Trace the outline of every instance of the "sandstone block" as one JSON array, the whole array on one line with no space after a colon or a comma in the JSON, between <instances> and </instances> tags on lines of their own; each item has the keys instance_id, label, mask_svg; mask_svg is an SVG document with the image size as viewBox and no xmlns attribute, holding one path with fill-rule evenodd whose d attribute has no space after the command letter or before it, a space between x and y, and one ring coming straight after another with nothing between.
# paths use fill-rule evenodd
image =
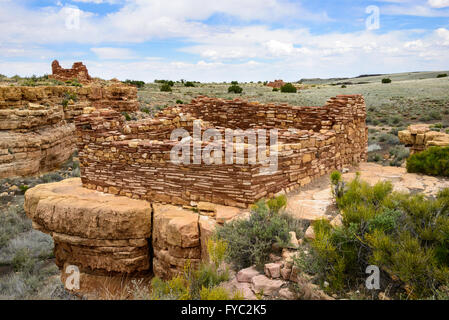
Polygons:
<instances>
[{"instance_id":1,"label":"sandstone block","mask_svg":"<svg viewBox=\"0 0 449 320\"><path fill-rule=\"evenodd\" d=\"M255 267L248 267L250 268L243 269L238 272L236 276L238 282L242 282L251 283L253 277L260 275L260 272L255 269Z\"/></svg>"}]
</instances>

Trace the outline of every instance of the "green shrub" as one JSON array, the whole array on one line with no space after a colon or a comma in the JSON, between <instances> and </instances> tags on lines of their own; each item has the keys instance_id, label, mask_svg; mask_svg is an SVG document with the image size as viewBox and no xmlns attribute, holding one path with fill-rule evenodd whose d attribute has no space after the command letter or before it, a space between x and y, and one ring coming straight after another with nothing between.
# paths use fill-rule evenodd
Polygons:
<instances>
[{"instance_id":1,"label":"green shrub","mask_svg":"<svg viewBox=\"0 0 449 320\"><path fill-rule=\"evenodd\" d=\"M233 83L236 81L233 81L231 86L228 89L228 93L234 93L238 94L243 92L243 88L242 88L236 84Z\"/></svg>"},{"instance_id":2,"label":"green shrub","mask_svg":"<svg viewBox=\"0 0 449 320\"><path fill-rule=\"evenodd\" d=\"M150 113L150 109L147 107L143 107L142 106L141 111L147 114L149 114Z\"/></svg>"},{"instance_id":3,"label":"green shrub","mask_svg":"<svg viewBox=\"0 0 449 320\"><path fill-rule=\"evenodd\" d=\"M145 82L144 81L130 80L128 79L123 82L130 85L133 85L137 87L138 88L143 88L145 86Z\"/></svg>"},{"instance_id":4,"label":"green shrub","mask_svg":"<svg viewBox=\"0 0 449 320\"><path fill-rule=\"evenodd\" d=\"M383 78L381 82L384 84L388 84L392 82L392 80L388 78Z\"/></svg>"},{"instance_id":5,"label":"green shrub","mask_svg":"<svg viewBox=\"0 0 449 320\"><path fill-rule=\"evenodd\" d=\"M279 197L274 200L266 201L261 200L252 207L249 219L239 219L226 224L217 230L217 238L228 242L228 251L227 260L235 265L239 269L254 265L261 270L264 265L269 259L269 254L276 250L272 246L277 245L281 247L287 244L290 240L289 232L294 231L301 232L299 226L295 224L295 220L283 212L279 212L285 207L285 197Z\"/></svg>"},{"instance_id":6,"label":"green shrub","mask_svg":"<svg viewBox=\"0 0 449 320\"><path fill-rule=\"evenodd\" d=\"M4 210L5 211L0 211L0 249L6 245L7 245L8 241L12 239L21 233L31 230L31 221L27 218L25 213L23 209L23 203L21 203L19 207L11 206Z\"/></svg>"},{"instance_id":7,"label":"green shrub","mask_svg":"<svg viewBox=\"0 0 449 320\"><path fill-rule=\"evenodd\" d=\"M121 114L125 117L126 121L130 121L132 120L131 116L126 112L124 110Z\"/></svg>"},{"instance_id":8,"label":"green shrub","mask_svg":"<svg viewBox=\"0 0 449 320\"><path fill-rule=\"evenodd\" d=\"M431 120L442 120L442 116L440 112L438 111L430 111L428 115Z\"/></svg>"},{"instance_id":9,"label":"green shrub","mask_svg":"<svg viewBox=\"0 0 449 320\"><path fill-rule=\"evenodd\" d=\"M176 99L176 104L183 104L183 101L179 99L177 101Z\"/></svg>"},{"instance_id":10,"label":"green shrub","mask_svg":"<svg viewBox=\"0 0 449 320\"><path fill-rule=\"evenodd\" d=\"M280 90L277 88L273 88L272 90L273 92L277 92Z\"/></svg>"},{"instance_id":11,"label":"green shrub","mask_svg":"<svg viewBox=\"0 0 449 320\"><path fill-rule=\"evenodd\" d=\"M229 280L229 271L223 265L228 245L225 241L216 239L210 239L207 244L209 257L212 263L201 263L199 267L195 269L191 265L190 259L185 263L183 275L178 276L169 281L164 281L157 277L152 280L152 293L151 298L157 300L219 300L240 299L242 294L235 293L233 297L229 296L228 292L218 286L222 283Z\"/></svg>"},{"instance_id":12,"label":"green shrub","mask_svg":"<svg viewBox=\"0 0 449 320\"><path fill-rule=\"evenodd\" d=\"M12 264L15 272L26 272L28 273L32 271L34 267L35 263L35 261L32 256L28 248L20 248L15 254L12 260Z\"/></svg>"},{"instance_id":13,"label":"green shrub","mask_svg":"<svg viewBox=\"0 0 449 320\"><path fill-rule=\"evenodd\" d=\"M428 175L449 177L449 147L431 147L426 150L422 152L414 154L407 159L407 171L410 173L422 173Z\"/></svg>"},{"instance_id":14,"label":"green shrub","mask_svg":"<svg viewBox=\"0 0 449 320\"><path fill-rule=\"evenodd\" d=\"M394 157L390 163L391 166L401 166L405 159L409 158L410 153L409 149L401 145L399 146L395 146L393 147L389 150L390 156Z\"/></svg>"},{"instance_id":15,"label":"green shrub","mask_svg":"<svg viewBox=\"0 0 449 320\"><path fill-rule=\"evenodd\" d=\"M395 145L400 143L399 138L395 135L387 133L382 133L379 138L379 141L382 142L389 144Z\"/></svg>"},{"instance_id":16,"label":"green shrub","mask_svg":"<svg viewBox=\"0 0 449 320\"><path fill-rule=\"evenodd\" d=\"M63 96L62 104L64 108L68 106L68 104L71 100L75 102L78 100L76 93L69 92L65 92Z\"/></svg>"},{"instance_id":17,"label":"green shrub","mask_svg":"<svg viewBox=\"0 0 449 320\"><path fill-rule=\"evenodd\" d=\"M193 82L189 81L187 82L185 82L184 85L186 87L195 87L195 84Z\"/></svg>"},{"instance_id":18,"label":"green shrub","mask_svg":"<svg viewBox=\"0 0 449 320\"><path fill-rule=\"evenodd\" d=\"M160 91L165 92L172 92L171 86L167 83L165 83L160 87Z\"/></svg>"},{"instance_id":19,"label":"green shrub","mask_svg":"<svg viewBox=\"0 0 449 320\"><path fill-rule=\"evenodd\" d=\"M445 73L443 74L441 74L437 75L437 78L442 78L447 77L447 74Z\"/></svg>"},{"instance_id":20,"label":"green shrub","mask_svg":"<svg viewBox=\"0 0 449 320\"><path fill-rule=\"evenodd\" d=\"M304 270L314 273L321 282L328 281L330 292L340 292L349 290L364 282L366 278L365 270L368 265L377 265L381 270L381 289L396 288L390 293L414 299L435 296L449 284L449 189L442 190L436 199L426 198L422 195L401 194L393 192L391 182L380 182L373 186L361 181L359 175L346 186L342 195L336 198L337 203L343 217L343 226L334 227L327 221L318 221L313 226L316 238L310 243L310 257L300 255L294 262ZM340 179L332 179L334 187Z\"/></svg>"},{"instance_id":21,"label":"green shrub","mask_svg":"<svg viewBox=\"0 0 449 320\"><path fill-rule=\"evenodd\" d=\"M290 83L286 83L288 84L283 85L280 90L281 90L282 93L295 93L297 92L297 88Z\"/></svg>"}]
</instances>

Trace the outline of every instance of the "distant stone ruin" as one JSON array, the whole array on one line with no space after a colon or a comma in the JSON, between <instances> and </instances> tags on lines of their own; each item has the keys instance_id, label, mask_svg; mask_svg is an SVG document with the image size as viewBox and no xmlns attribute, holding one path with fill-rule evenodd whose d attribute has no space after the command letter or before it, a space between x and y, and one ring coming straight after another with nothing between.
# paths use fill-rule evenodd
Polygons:
<instances>
[{"instance_id":1,"label":"distant stone ruin","mask_svg":"<svg viewBox=\"0 0 449 320\"><path fill-rule=\"evenodd\" d=\"M263 104L248 102L237 99L232 101L213 98L199 97L190 104L167 109L155 119L126 122L119 112L109 109L93 110L76 118L76 127L82 182L87 188L137 199L180 205L189 205L198 201L245 208L264 197L270 197L281 191L288 192L336 169L366 161L367 155L367 134L365 101L361 95L332 97L323 107L296 107L287 105ZM251 163L244 159L237 163L237 154L232 165L222 161L218 164L195 164L192 152L190 164L174 164L171 160L171 151L179 141L169 140L173 130L182 128L191 134L196 119L200 119L202 130L214 128L224 136L226 129L278 129L278 141L267 153L277 152L278 168L270 174L261 174L269 165L262 163ZM221 141L199 142L192 139L187 143L190 149L199 144L201 154ZM235 145L244 149L246 157L251 150L246 143ZM221 147L221 158L227 153L222 142Z\"/></svg>"},{"instance_id":2,"label":"distant stone ruin","mask_svg":"<svg viewBox=\"0 0 449 320\"><path fill-rule=\"evenodd\" d=\"M89 74L86 66L81 62L75 62L71 69L63 69L60 65L57 59L52 62L52 74L48 77L55 80L63 81L61 82L70 81L75 79L82 83L89 83L92 79Z\"/></svg>"},{"instance_id":3,"label":"distant stone ruin","mask_svg":"<svg viewBox=\"0 0 449 320\"><path fill-rule=\"evenodd\" d=\"M398 136L401 142L410 148L410 153L412 154L423 151L428 148L432 146L438 146L442 147L449 146L449 134L444 133L431 130L429 124L418 124L416 125L411 125L405 130L398 132Z\"/></svg>"},{"instance_id":4,"label":"distant stone ruin","mask_svg":"<svg viewBox=\"0 0 449 320\"><path fill-rule=\"evenodd\" d=\"M137 89L132 86L127 86L120 83L113 83L105 86L95 85L89 85L81 87L59 86L39 86L35 87L19 86L0 86L0 179L9 177L22 176L28 176L50 171L68 159L76 148L75 128L73 118L81 114L84 108L88 107L101 108L108 107L118 112L127 111L134 111L138 110Z\"/></svg>"},{"instance_id":5,"label":"distant stone ruin","mask_svg":"<svg viewBox=\"0 0 449 320\"><path fill-rule=\"evenodd\" d=\"M275 80L274 82L270 82L266 85L273 88L277 88L279 89L286 84L283 80Z\"/></svg>"}]
</instances>

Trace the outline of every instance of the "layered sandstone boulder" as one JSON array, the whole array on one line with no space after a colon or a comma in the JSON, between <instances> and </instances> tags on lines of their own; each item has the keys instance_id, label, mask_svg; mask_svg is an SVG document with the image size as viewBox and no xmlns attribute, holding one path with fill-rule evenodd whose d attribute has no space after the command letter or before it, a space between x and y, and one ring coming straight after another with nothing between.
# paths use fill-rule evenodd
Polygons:
<instances>
[{"instance_id":1,"label":"layered sandstone boulder","mask_svg":"<svg viewBox=\"0 0 449 320\"><path fill-rule=\"evenodd\" d=\"M188 260L193 267L197 266L201 260L201 247L199 221L199 215L191 210L186 210L180 207L168 205L153 204L153 222L154 226L153 233L153 248L154 252L153 265L154 274L164 279L168 279L173 277L182 273Z\"/></svg>"},{"instance_id":2,"label":"layered sandstone boulder","mask_svg":"<svg viewBox=\"0 0 449 320\"><path fill-rule=\"evenodd\" d=\"M81 273L96 276L132 275L148 272L150 268L150 251L152 227L152 211L150 203L140 200L135 200L125 197L115 196L83 188L79 178L72 178L60 182L40 185L28 190L25 195L25 211L33 222L33 227L52 236L55 243L55 253L56 263L63 273L67 265L73 265L79 268Z\"/></svg>"},{"instance_id":3,"label":"layered sandstone boulder","mask_svg":"<svg viewBox=\"0 0 449 320\"><path fill-rule=\"evenodd\" d=\"M24 208L35 229L49 234L54 238L56 264L60 268L62 282L67 278L66 270L68 266L76 266L81 272L81 287L78 292L82 293L91 292L103 282L118 284L118 279L127 279L144 276L152 270L154 275L164 279L170 279L182 273L187 264L195 268L203 261L207 261L207 243L215 230L218 222L208 212L170 205L158 204L105 193L100 191L83 188L79 178L73 178L59 182L40 185L26 191ZM217 213L224 210L234 213L237 208L218 208ZM228 219L237 215L228 214Z\"/></svg>"},{"instance_id":4,"label":"layered sandstone boulder","mask_svg":"<svg viewBox=\"0 0 449 320\"><path fill-rule=\"evenodd\" d=\"M29 132L5 131L0 131L0 179L9 177L20 176L29 176L34 175L40 172L47 172L58 166L69 158L73 154L75 147L73 140L74 124L61 123L59 126L40 128Z\"/></svg>"},{"instance_id":5,"label":"layered sandstone boulder","mask_svg":"<svg viewBox=\"0 0 449 320\"><path fill-rule=\"evenodd\" d=\"M401 142L402 143L411 148L411 154L422 151L432 146L438 146L442 147L449 146L449 134L433 131L430 129L430 125L426 124L420 124L416 125L411 125L405 130L398 132L398 136Z\"/></svg>"}]
</instances>

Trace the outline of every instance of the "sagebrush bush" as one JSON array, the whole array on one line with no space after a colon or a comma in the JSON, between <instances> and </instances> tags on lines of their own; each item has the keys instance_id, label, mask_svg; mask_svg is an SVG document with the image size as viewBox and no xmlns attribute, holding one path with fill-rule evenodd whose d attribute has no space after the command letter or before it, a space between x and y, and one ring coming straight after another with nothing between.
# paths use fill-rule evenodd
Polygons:
<instances>
[{"instance_id":1,"label":"sagebrush bush","mask_svg":"<svg viewBox=\"0 0 449 320\"><path fill-rule=\"evenodd\" d=\"M19 203L18 207L11 206L4 210L0 211L0 250L7 244L9 240L14 238L19 234L31 230L31 221L27 218L25 213L23 209L23 203Z\"/></svg>"},{"instance_id":2,"label":"sagebrush bush","mask_svg":"<svg viewBox=\"0 0 449 320\"><path fill-rule=\"evenodd\" d=\"M297 92L297 88L290 83L286 83L288 84L283 85L280 90L281 90L282 93L295 93Z\"/></svg>"},{"instance_id":3,"label":"sagebrush bush","mask_svg":"<svg viewBox=\"0 0 449 320\"><path fill-rule=\"evenodd\" d=\"M138 88L143 88L145 86L145 82L144 81L132 80L131 80L128 79L123 82L130 85L133 85L137 87Z\"/></svg>"},{"instance_id":4,"label":"sagebrush bush","mask_svg":"<svg viewBox=\"0 0 449 320\"><path fill-rule=\"evenodd\" d=\"M299 222L282 211L286 204L286 196L281 196L268 201L261 200L252 207L249 219L239 219L226 224L217 230L217 237L228 243L228 261L234 264L236 268L242 269L254 265L259 269L263 269L264 264L268 262L270 253L275 250L272 246L277 245L280 247L288 245L290 240L289 232L294 231L298 233L302 232Z\"/></svg>"},{"instance_id":5,"label":"sagebrush bush","mask_svg":"<svg viewBox=\"0 0 449 320\"><path fill-rule=\"evenodd\" d=\"M384 84L388 84L392 82L392 80L388 78L383 78L381 82Z\"/></svg>"},{"instance_id":6,"label":"sagebrush bush","mask_svg":"<svg viewBox=\"0 0 449 320\"><path fill-rule=\"evenodd\" d=\"M163 83L160 88L160 91L165 92L172 92L172 89L169 83Z\"/></svg>"},{"instance_id":7,"label":"sagebrush bush","mask_svg":"<svg viewBox=\"0 0 449 320\"><path fill-rule=\"evenodd\" d=\"M449 147L430 147L424 151L414 154L408 158L406 166L409 173L422 173L428 175L449 177Z\"/></svg>"},{"instance_id":8,"label":"sagebrush bush","mask_svg":"<svg viewBox=\"0 0 449 320\"><path fill-rule=\"evenodd\" d=\"M157 277L152 280L151 286L152 288L151 299L159 300L242 300L241 293L237 292L232 296L226 291L218 286L222 283L229 280L229 271L223 264L227 251L228 244L225 241L217 239L210 239L207 244L209 257L212 263L201 263L199 267L195 269L191 266L190 259L185 263L183 274L176 277L168 281L164 281Z\"/></svg>"},{"instance_id":9,"label":"sagebrush bush","mask_svg":"<svg viewBox=\"0 0 449 320\"><path fill-rule=\"evenodd\" d=\"M365 270L368 265L376 265L381 269L383 289L388 286L396 288L398 296L403 295L409 298L424 298L433 296L449 284L449 189L441 191L436 199L426 198L422 195L404 194L393 192L391 182L380 182L373 186L361 181L358 176L345 187L344 194L336 198L337 203L343 218L343 226L333 228L327 220L319 221L313 225L316 237L311 243L311 256L307 259L301 257L295 261L299 266L317 274L318 278L329 283L329 290L340 292L363 282L366 277Z\"/></svg>"}]
</instances>

